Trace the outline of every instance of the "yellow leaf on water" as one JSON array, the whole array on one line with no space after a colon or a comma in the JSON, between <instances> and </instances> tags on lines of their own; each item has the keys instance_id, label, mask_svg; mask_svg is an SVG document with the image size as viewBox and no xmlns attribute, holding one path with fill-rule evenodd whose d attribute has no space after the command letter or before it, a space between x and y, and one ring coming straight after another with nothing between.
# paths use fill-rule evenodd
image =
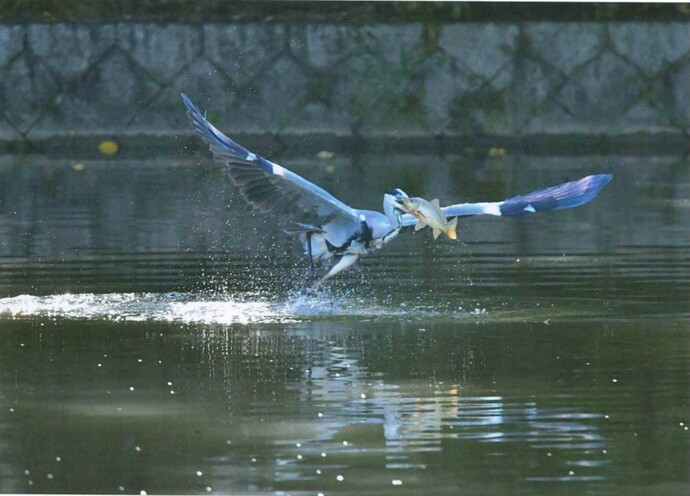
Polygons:
<instances>
[{"instance_id":1,"label":"yellow leaf on water","mask_svg":"<svg viewBox=\"0 0 690 496\"><path fill-rule=\"evenodd\" d=\"M112 156L118 152L119 148L118 144L112 140L104 140L99 144L98 148L101 154L108 156Z\"/></svg>"},{"instance_id":2,"label":"yellow leaf on water","mask_svg":"<svg viewBox=\"0 0 690 496\"><path fill-rule=\"evenodd\" d=\"M491 147L488 152L489 157L496 158L500 157L504 157L506 155L506 151L505 148L499 147Z\"/></svg>"},{"instance_id":3,"label":"yellow leaf on water","mask_svg":"<svg viewBox=\"0 0 690 496\"><path fill-rule=\"evenodd\" d=\"M325 160L332 159L335 155L335 153L326 150L322 150L317 153L317 158L321 160Z\"/></svg>"}]
</instances>

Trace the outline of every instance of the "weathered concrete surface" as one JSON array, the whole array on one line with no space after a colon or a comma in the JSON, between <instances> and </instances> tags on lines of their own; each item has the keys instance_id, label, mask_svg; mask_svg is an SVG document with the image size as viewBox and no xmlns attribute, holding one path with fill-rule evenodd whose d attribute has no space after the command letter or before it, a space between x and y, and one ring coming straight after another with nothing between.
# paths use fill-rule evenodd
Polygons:
<instances>
[{"instance_id":1,"label":"weathered concrete surface","mask_svg":"<svg viewBox=\"0 0 690 496\"><path fill-rule=\"evenodd\" d=\"M0 25L0 139L7 142L65 135L158 135L189 131L178 93L187 92L219 127L231 133L315 133L354 136L406 136L443 135L458 136L625 135L633 133L682 136L690 127L690 24L681 22L627 23L468 23L443 25L418 23L358 26L343 24L291 24L265 22L226 24L56 24Z\"/></svg>"}]
</instances>

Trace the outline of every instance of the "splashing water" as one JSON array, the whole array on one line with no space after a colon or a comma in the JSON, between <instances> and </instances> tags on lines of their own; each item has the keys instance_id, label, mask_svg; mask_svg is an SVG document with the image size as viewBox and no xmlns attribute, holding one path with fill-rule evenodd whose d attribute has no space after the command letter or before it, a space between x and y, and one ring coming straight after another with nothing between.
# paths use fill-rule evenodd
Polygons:
<instances>
[{"instance_id":1,"label":"splashing water","mask_svg":"<svg viewBox=\"0 0 690 496\"><path fill-rule=\"evenodd\" d=\"M122 321L157 321L210 324L281 323L324 318L387 318L405 316L433 317L440 315L437 311L400 307L393 308L370 303L358 298L320 293L309 295L295 295L280 299L253 293L244 293L232 295L211 295L187 293L111 293L105 294L83 293L41 296L25 295L0 299L0 317L20 318L33 317L58 317L62 318Z\"/></svg>"}]
</instances>

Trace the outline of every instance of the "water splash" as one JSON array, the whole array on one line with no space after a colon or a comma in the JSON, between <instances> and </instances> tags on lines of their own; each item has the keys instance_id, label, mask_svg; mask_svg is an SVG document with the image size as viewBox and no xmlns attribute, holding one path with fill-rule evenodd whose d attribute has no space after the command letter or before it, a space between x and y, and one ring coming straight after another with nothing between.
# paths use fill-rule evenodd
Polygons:
<instances>
[{"instance_id":1,"label":"water splash","mask_svg":"<svg viewBox=\"0 0 690 496\"><path fill-rule=\"evenodd\" d=\"M413 308L380 305L366 301L361 298L321 293L310 295L293 295L281 298L270 297L256 293L245 293L230 295L215 295L188 293L112 293L104 294L82 293L41 296L25 295L0 299L0 318L23 318L46 317L93 320L132 321L159 321L184 323L219 324L283 323L307 320L341 318L391 318L404 316L433 317L439 315L436 311Z\"/></svg>"}]
</instances>

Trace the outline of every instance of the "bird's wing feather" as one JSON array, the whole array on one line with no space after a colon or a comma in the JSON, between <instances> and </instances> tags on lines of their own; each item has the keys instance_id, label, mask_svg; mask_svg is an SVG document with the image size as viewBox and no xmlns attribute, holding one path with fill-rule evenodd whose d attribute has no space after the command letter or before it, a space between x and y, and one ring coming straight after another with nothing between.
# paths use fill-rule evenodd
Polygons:
<instances>
[{"instance_id":1,"label":"bird's wing feather","mask_svg":"<svg viewBox=\"0 0 690 496\"><path fill-rule=\"evenodd\" d=\"M533 213L567 209L583 205L594 199L603 187L611 181L613 174L597 174L532 192L525 195L512 197L501 202L468 203L451 205L441 209L447 218L477 215L489 215L509 217L519 217ZM406 227L415 225L417 219L408 213L402 216L402 225Z\"/></svg>"},{"instance_id":2,"label":"bird's wing feather","mask_svg":"<svg viewBox=\"0 0 690 496\"><path fill-rule=\"evenodd\" d=\"M285 168L269 161L243 147L225 135L212 125L186 95L182 94L182 98L188 110L188 115L195 132L209 145L215 160L223 164L231 179L247 202L260 212L276 214L293 213L298 210L303 213L325 219L337 216L356 219L357 215L353 209L323 189Z\"/></svg>"}]
</instances>

